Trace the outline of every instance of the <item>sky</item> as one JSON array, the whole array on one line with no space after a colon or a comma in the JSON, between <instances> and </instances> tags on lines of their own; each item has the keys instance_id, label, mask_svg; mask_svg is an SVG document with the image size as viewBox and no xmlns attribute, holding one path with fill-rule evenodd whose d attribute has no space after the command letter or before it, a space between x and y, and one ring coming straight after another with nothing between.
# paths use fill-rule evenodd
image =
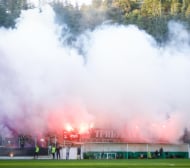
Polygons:
<instances>
[{"instance_id":1,"label":"sky","mask_svg":"<svg viewBox=\"0 0 190 168\"><path fill-rule=\"evenodd\" d=\"M70 46L62 43L62 29L65 25L57 25L55 22L55 14L53 10L50 6L46 5L40 14L39 9L31 9L23 12L17 21L16 28L12 29L0 28L0 70L0 131L3 135L12 136L14 132L26 134L44 134L48 131L53 132L60 132L67 127L77 128L82 134L91 127L116 130L120 135L124 137L130 142L156 142L165 141L173 143L179 142L179 138L183 135L185 128L189 128L190 92L190 60L189 33L184 25L175 21L168 24L169 34L169 39L164 46L158 45L154 38L144 31L133 25L124 26L120 25L101 25L92 31L88 30L76 38L76 45ZM77 49L72 46L82 45L85 55L79 54Z\"/></svg>"}]
</instances>

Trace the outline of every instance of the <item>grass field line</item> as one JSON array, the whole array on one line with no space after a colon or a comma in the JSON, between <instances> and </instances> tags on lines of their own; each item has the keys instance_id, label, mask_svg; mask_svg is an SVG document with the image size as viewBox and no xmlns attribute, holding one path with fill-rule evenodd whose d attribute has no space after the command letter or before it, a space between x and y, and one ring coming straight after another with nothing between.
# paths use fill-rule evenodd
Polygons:
<instances>
[{"instance_id":1,"label":"grass field line","mask_svg":"<svg viewBox=\"0 0 190 168\"><path fill-rule=\"evenodd\" d=\"M0 160L0 167L5 168L14 168L19 167L36 168L40 167L49 168L58 168L62 167L69 168L69 167L76 168L103 168L108 167L117 168L122 167L131 168L129 167L136 168L155 168L153 167L160 168L166 168L170 167L175 168L190 168L190 160L188 159L184 159L182 160L178 159L166 160L168 159L162 160L164 159L156 160L142 160L136 159L134 160Z\"/></svg>"}]
</instances>

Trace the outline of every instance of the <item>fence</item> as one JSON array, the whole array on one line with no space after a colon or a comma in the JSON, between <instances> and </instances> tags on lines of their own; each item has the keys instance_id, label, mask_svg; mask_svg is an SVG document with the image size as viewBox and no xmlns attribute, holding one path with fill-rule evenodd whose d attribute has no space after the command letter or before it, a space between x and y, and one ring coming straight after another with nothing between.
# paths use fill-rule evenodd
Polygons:
<instances>
[{"instance_id":1,"label":"fence","mask_svg":"<svg viewBox=\"0 0 190 168\"><path fill-rule=\"evenodd\" d=\"M189 145L187 144L138 144L118 143L87 143L82 146L83 159L119 159L148 158L188 158L189 156Z\"/></svg>"}]
</instances>

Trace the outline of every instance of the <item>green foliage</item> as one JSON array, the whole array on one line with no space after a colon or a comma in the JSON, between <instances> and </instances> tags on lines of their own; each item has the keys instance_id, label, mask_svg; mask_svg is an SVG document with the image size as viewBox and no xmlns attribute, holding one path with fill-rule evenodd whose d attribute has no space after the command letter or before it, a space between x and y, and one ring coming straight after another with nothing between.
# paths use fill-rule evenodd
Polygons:
<instances>
[{"instance_id":1,"label":"green foliage","mask_svg":"<svg viewBox=\"0 0 190 168\"><path fill-rule=\"evenodd\" d=\"M15 19L18 18L22 9L27 9L27 5L26 0L0 0L0 27L14 27L15 23Z\"/></svg>"},{"instance_id":2,"label":"green foliage","mask_svg":"<svg viewBox=\"0 0 190 168\"><path fill-rule=\"evenodd\" d=\"M59 12L55 9L58 15L59 19L62 23L66 23L70 29L71 34L79 34L87 29L93 29L97 26L107 21L110 23L125 24L123 25L133 24L137 25L141 29L143 29L153 36L158 42L162 42L166 40L168 31L167 25L169 20L174 20L186 22L189 26L190 8L190 0L103 0L105 1L99 0L93 0L92 5L88 6L83 5L80 9L72 6L72 10L66 8L63 4ZM61 4L56 4L59 6Z\"/></svg>"},{"instance_id":3,"label":"green foliage","mask_svg":"<svg viewBox=\"0 0 190 168\"><path fill-rule=\"evenodd\" d=\"M144 0L144 2L141 7L141 12L142 16L151 17L156 17L161 15L161 5L160 1L156 0Z\"/></svg>"},{"instance_id":4,"label":"green foliage","mask_svg":"<svg viewBox=\"0 0 190 168\"><path fill-rule=\"evenodd\" d=\"M188 18L190 18L190 5L189 3L185 12L185 16Z\"/></svg>"},{"instance_id":5,"label":"green foliage","mask_svg":"<svg viewBox=\"0 0 190 168\"><path fill-rule=\"evenodd\" d=\"M76 36L81 33L88 29L92 30L101 24L105 22L121 24L127 25L129 24L133 24L137 25L140 29L143 29L155 37L158 42L162 42L166 40L168 31L167 25L169 20L174 20L181 21L187 24L188 29L190 26L190 0L93 0L91 5L88 6L84 5L80 7L71 5L69 1L65 0L63 5L62 2L64 1L56 1L52 4L55 10L57 18L58 23L62 24L66 24L68 26L67 33L68 39L67 37L68 42L72 43ZM0 26L9 27L14 27L16 18L19 17L21 10L28 8L26 0L0 0Z\"/></svg>"},{"instance_id":6,"label":"green foliage","mask_svg":"<svg viewBox=\"0 0 190 168\"><path fill-rule=\"evenodd\" d=\"M113 0L113 4L112 2L113 6L116 6L114 7L119 8L122 12L122 13L126 14L124 13L129 13L131 10L131 5L129 0L115 0L114 2Z\"/></svg>"}]
</instances>

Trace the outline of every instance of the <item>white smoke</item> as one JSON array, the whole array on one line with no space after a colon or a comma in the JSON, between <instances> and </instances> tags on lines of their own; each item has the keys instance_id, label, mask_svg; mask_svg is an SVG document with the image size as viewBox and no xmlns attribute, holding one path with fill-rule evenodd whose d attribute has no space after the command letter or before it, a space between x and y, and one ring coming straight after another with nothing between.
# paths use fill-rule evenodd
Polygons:
<instances>
[{"instance_id":1,"label":"white smoke","mask_svg":"<svg viewBox=\"0 0 190 168\"><path fill-rule=\"evenodd\" d=\"M22 12L15 29L0 29L0 55L1 59L0 64L0 88L1 92L0 101L0 126L1 132L8 134L7 130L25 133L42 133L48 130L55 131L61 131L68 123L75 127L79 127L86 124L89 125L93 123L95 127L116 129L122 133L128 141L138 142L166 140L172 142L176 142L183 133L184 128L189 126L188 122L190 108L189 104L190 96L190 81L189 77L190 73L189 46L189 33L182 24L171 22L169 25L172 29L170 34L171 38L165 47L159 47L154 39L145 32L132 25L128 26L104 25L100 26L92 32L88 31L79 37L77 43L82 44L85 55L79 55L76 49L62 44L60 40L61 32L61 27L54 23L54 13L50 7L45 6L42 13L35 9Z\"/></svg>"},{"instance_id":2,"label":"white smoke","mask_svg":"<svg viewBox=\"0 0 190 168\"><path fill-rule=\"evenodd\" d=\"M63 3L63 4L67 2L68 4L68 2L74 6L77 4L79 6L86 5L90 5L92 2L92 0L66 0L68 1L60 0L27 0L28 4L31 4L35 6L35 7L39 7L50 3L56 2Z\"/></svg>"},{"instance_id":3,"label":"white smoke","mask_svg":"<svg viewBox=\"0 0 190 168\"><path fill-rule=\"evenodd\" d=\"M188 77L190 72L189 65L189 58L188 54L189 50L187 41L188 33L183 26L177 23L169 23L172 24L172 28L181 33L177 36L174 31L171 31L171 35L175 35L170 41L168 45L160 49L154 40L154 39L144 32L133 26L123 27L125 26L103 26L91 33L89 50L87 56L87 67L91 74L94 86L96 89L93 102L99 102L94 106L98 107L99 117L103 119L101 123L116 123L112 125L115 127L121 125L126 127L124 131L130 141L150 141L150 139L155 139L175 141L183 134L183 129L187 126L188 122L183 122L186 120L188 112L188 102L189 96L188 91L189 81ZM108 115L110 119L106 119Z\"/></svg>"}]
</instances>

